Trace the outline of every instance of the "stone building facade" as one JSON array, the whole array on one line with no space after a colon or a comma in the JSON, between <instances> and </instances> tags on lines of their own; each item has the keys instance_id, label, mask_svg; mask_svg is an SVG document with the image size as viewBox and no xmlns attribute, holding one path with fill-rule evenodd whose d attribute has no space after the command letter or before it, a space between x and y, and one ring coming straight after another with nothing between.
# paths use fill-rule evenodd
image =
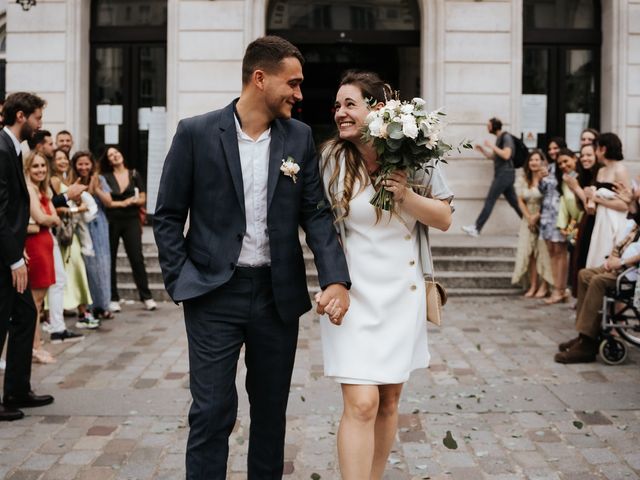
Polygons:
<instances>
[{"instance_id":1,"label":"stone building facade","mask_svg":"<svg viewBox=\"0 0 640 480\"><path fill-rule=\"evenodd\" d=\"M179 119L226 105L240 90L241 59L245 45L258 36L274 32L291 38L309 59L303 91L309 100L298 113L303 120L321 124L329 132L331 100L327 95L337 80L328 74L327 65L357 60L357 66L390 72L402 90L425 97L430 108L445 107L449 117L449 140L467 139L481 142L488 138L485 123L492 115L502 118L508 130L517 133L530 129L531 115L556 131L540 132L540 145L552 134L570 134L569 113L580 113L574 119L620 134L630 166L640 159L640 0L362 0L358 2L295 0L40 0L28 12L9 0L6 18L6 91L30 90L48 99L44 126L54 132L66 128L75 134L77 147L97 147L107 139L129 142L128 156L146 173L149 151L169 142ZM492 165L475 152L467 151L449 161L448 176L457 195L456 226L473 221L492 177ZM485 231L490 233L515 232L517 220L506 204L500 202ZM523 107L523 98L546 101L546 113ZM154 127L150 115L151 107L165 107ZM98 110L98 105L121 105L122 110ZM555 44L543 43L556 34ZM561 31L576 30L565 37ZM160 124L164 135L156 134Z\"/></svg>"}]
</instances>

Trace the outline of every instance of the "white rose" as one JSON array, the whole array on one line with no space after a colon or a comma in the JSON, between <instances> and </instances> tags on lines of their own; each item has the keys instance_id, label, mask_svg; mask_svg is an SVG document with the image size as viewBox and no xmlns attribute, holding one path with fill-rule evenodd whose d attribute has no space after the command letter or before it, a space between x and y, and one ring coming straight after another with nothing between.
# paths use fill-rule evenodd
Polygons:
<instances>
[{"instance_id":1,"label":"white rose","mask_svg":"<svg viewBox=\"0 0 640 480\"><path fill-rule=\"evenodd\" d=\"M376 115L373 119L368 122L368 126L369 134L374 137L381 137L383 132L381 132L384 122L382 118Z\"/></svg>"},{"instance_id":2,"label":"white rose","mask_svg":"<svg viewBox=\"0 0 640 480\"><path fill-rule=\"evenodd\" d=\"M416 97L412 99L412 103L417 107L422 107L427 103L423 99L419 97Z\"/></svg>"},{"instance_id":3,"label":"white rose","mask_svg":"<svg viewBox=\"0 0 640 480\"><path fill-rule=\"evenodd\" d=\"M293 164L290 167L290 168L293 173L293 174L297 174L299 172L300 168L300 167L297 163L289 162Z\"/></svg>"},{"instance_id":4,"label":"white rose","mask_svg":"<svg viewBox=\"0 0 640 480\"><path fill-rule=\"evenodd\" d=\"M385 106L385 108L391 111L398 109L400 106L400 102L396 100L392 99L393 100L388 100L388 101Z\"/></svg>"},{"instance_id":5,"label":"white rose","mask_svg":"<svg viewBox=\"0 0 640 480\"><path fill-rule=\"evenodd\" d=\"M412 113L414 109L414 105L413 105L409 103L405 103L407 104L403 104L400 109L403 114L407 115Z\"/></svg>"},{"instance_id":6,"label":"white rose","mask_svg":"<svg viewBox=\"0 0 640 480\"><path fill-rule=\"evenodd\" d=\"M402 124L402 128L403 134L407 137L414 139L417 137L419 131L415 121L415 117L409 114L407 115L402 115L401 120Z\"/></svg>"}]
</instances>

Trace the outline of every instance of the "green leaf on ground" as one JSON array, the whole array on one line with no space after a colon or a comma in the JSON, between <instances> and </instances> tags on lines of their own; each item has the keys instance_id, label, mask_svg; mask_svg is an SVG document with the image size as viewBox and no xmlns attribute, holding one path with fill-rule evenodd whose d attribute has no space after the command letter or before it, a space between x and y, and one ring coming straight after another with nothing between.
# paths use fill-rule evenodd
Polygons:
<instances>
[{"instance_id":1,"label":"green leaf on ground","mask_svg":"<svg viewBox=\"0 0 640 480\"><path fill-rule=\"evenodd\" d=\"M321 477L317 472L316 474L315 472L311 474L310 479L313 480L320 480L321 478Z\"/></svg>"},{"instance_id":2,"label":"green leaf on ground","mask_svg":"<svg viewBox=\"0 0 640 480\"><path fill-rule=\"evenodd\" d=\"M443 439L443 443L446 448L454 450L458 448L458 445L456 441L453 437L451 433L451 431L447 431L446 434L445 438Z\"/></svg>"},{"instance_id":3,"label":"green leaf on ground","mask_svg":"<svg viewBox=\"0 0 640 480\"><path fill-rule=\"evenodd\" d=\"M460 404L456 404L456 407L458 410L462 410L462 406Z\"/></svg>"},{"instance_id":4,"label":"green leaf on ground","mask_svg":"<svg viewBox=\"0 0 640 480\"><path fill-rule=\"evenodd\" d=\"M582 429L584 425L582 422L578 421L574 421L573 424L577 429Z\"/></svg>"}]
</instances>

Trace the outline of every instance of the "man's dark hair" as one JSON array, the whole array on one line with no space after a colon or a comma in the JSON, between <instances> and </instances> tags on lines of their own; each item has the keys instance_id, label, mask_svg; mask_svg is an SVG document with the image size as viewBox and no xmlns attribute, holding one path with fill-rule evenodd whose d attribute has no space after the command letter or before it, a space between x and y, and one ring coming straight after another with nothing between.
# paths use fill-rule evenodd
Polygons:
<instances>
[{"instance_id":1,"label":"man's dark hair","mask_svg":"<svg viewBox=\"0 0 640 480\"><path fill-rule=\"evenodd\" d=\"M51 137L51 132L47 130L39 130L34 133L34 134L32 138L28 140L28 144L30 149L34 149L37 145L39 145L43 143L46 137Z\"/></svg>"},{"instance_id":2,"label":"man's dark hair","mask_svg":"<svg viewBox=\"0 0 640 480\"><path fill-rule=\"evenodd\" d=\"M277 71L280 63L283 59L291 57L298 59L304 65L304 59L298 48L283 38L276 36L266 36L257 39L250 43L246 49L242 64L242 82L244 86L249 82L254 71L260 69L270 73Z\"/></svg>"},{"instance_id":3,"label":"man's dark hair","mask_svg":"<svg viewBox=\"0 0 640 480\"><path fill-rule=\"evenodd\" d=\"M605 157L610 160L615 160L620 161L624 159L622 148L622 144L620 138L614 133L602 133L594 142L597 146L601 146L606 148Z\"/></svg>"},{"instance_id":4,"label":"man's dark hair","mask_svg":"<svg viewBox=\"0 0 640 480\"><path fill-rule=\"evenodd\" d=\"M20 110L27 117L34 113L38 109L44 108L46 104L45 100L32 93L24 92L17 92L9 95L5 100L3 110L4 124L8 126L13 126L16 121L17 114Z\"/></svg>"},{"instance_id":5,"label":"man's dark hair","mask_svg":"<svg viewBox=\"0 0 640 480\"><path fill-rule=\"evenodd\" d=\"M503 124L501 120L500 119L496 117L492 117L489 121L491 125L491 130L492 132L496 132L502 129Z\"/></svg>"},{"instance_id":6,"label":"man's dark hair","mask_svg":"<svg viewBox=\"0 0 640 480\"><path fill-rule=\"evenodd\" d=\"M61 135L68 135L72 137L72 134L67 130L62 130L58 132L57 131L56 138L60 136Z\"/></svg>"}]
</instances>

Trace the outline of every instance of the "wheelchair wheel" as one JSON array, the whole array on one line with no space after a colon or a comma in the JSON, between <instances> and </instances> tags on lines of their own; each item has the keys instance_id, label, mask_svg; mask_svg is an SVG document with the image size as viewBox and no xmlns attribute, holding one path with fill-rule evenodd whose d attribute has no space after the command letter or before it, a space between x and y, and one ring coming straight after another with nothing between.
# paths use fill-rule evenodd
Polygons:
<instances>
[{"instance_id":1,"label":"wheelchair wheel","mask_svg":"<svg viewBox=\"0 0 640 480\"><path fill-rule=\"evenodd\" d=\"M638 324L638 319L634 320L635 324L635 328L616 328L616 331L626 340L633 345L640 346L640 327Z\"/></svg>"},{"instance_id":2,"label":"wheelchair wheel","mask_svg":"<svg viewBox=\"0 0 640 480\"><path fill-rule=\"evenodd\" d=\"M621 341L615 338L610 337L602 340L599 347L599 353L604 362L610 365L617 365L623 363L626 359L628 354L626 345Z\"/></svg>"}]
</instances>

